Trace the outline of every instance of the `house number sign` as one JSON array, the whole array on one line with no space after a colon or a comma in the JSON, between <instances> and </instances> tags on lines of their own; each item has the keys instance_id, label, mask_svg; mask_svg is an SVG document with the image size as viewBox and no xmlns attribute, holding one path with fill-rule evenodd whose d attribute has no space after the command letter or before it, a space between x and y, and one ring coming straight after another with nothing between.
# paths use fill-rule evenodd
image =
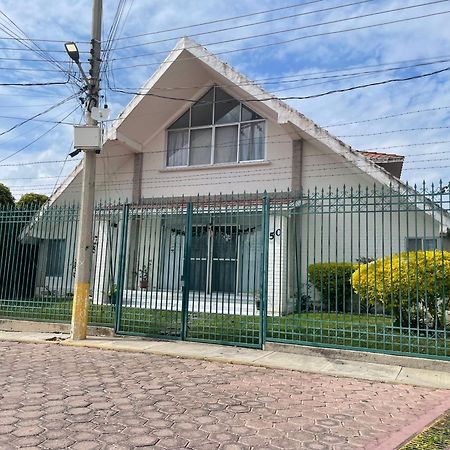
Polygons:
<instances>
[{"instance_id":1,"label":"house number sign","mask_svg":"<svg viewBox=\"0 0 450 450\"><path fill-rule=\"evenodd\" d=\"M275 237L279 237L281 234L281 228L280 230L279 228L275 230L270 232L269 235L269 239L274 241Z\"/></svg>"}]
</instances>

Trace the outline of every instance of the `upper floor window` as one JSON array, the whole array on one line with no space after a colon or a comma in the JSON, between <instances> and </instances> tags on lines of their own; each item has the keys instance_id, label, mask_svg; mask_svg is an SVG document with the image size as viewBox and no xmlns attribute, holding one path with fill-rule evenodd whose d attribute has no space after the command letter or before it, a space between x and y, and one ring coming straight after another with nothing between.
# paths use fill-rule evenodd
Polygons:
<instances>
[{"instance_id":1,"label":"upper floor window","mask_svg":"<svg viewBox=\"0 0 450 450\"><path fill-rule=\"evenodd\" d=\"M265 155L265 120L245 105L232 97L218 87L213 87L197 102L168 128L167 143L167 166L191 166L259 160L263 160Z\"/></svg>"}]
</instances>

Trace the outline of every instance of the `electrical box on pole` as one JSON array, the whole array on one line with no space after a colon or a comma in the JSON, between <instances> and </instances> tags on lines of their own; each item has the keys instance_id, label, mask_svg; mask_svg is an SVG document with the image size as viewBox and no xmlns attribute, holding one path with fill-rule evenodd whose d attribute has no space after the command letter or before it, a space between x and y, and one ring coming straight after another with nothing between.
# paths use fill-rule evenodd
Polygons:
<instances>
[{"instance_id":1,"label":"electrical box on pole","mask_svg":"<svg viewBox=\"0 0 450 450\"><path fill-rule=\"evenodd\" d=\"M101 128L97 125L74 125L74 149L93 150L99 150L101 147Z\"/></svg>"}]
</instances>

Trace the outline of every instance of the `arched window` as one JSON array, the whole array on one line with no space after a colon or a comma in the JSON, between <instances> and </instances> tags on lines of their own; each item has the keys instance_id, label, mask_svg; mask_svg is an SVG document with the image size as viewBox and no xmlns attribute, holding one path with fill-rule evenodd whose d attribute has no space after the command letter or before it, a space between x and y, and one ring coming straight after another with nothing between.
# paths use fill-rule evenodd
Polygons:
<instances>
[{"instance_id":1,"label":"arched window","mask_svg":"<svg viewBox=\"0 0 450 450\"><path fill-rule=\"evenodd\" d=\"M168 167L206 165L261 160L265 159L265 121L262 117L218 87L213 87L197 102L192 106L167 129L167 158L166 163Z\"/></svg>"}]
</instances>

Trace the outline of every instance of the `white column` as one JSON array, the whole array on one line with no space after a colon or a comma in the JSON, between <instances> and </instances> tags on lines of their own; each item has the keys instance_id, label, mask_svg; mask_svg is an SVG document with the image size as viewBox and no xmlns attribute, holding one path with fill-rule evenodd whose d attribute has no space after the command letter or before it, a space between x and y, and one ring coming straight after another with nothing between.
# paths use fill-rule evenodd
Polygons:
<instances>
[{"instance_id":1,"label":"white column","mask_svg":"<svg viewBox=\"0 0 450 450\"><path fill-rule=\"evenodd\" d=\"M287 244L288 240L287 231L288 230L287 223L288 218L277 211L277 215L269 215L269 237L268 260L268 285L267 314L270 316L278 316L283 315L289 312L289 288L287 268L287 261L288 251Z\"/></svg>"},{"instance_id":2,"label":"white column","mask_svg":"<svg viewBox=\"0 0 450 450\"><path fill-rule=\"evenodd\" d=\"M110 266L110 244L109 239L111 239L111 233L109 233L109 229L110 225L108 220L103 220L99 222L96 232L96 239L97 243L95 248L94 261L93 300L93 304L105 304L109 303L108 293L109 288Z\"/></svg>"}]
</instances>

